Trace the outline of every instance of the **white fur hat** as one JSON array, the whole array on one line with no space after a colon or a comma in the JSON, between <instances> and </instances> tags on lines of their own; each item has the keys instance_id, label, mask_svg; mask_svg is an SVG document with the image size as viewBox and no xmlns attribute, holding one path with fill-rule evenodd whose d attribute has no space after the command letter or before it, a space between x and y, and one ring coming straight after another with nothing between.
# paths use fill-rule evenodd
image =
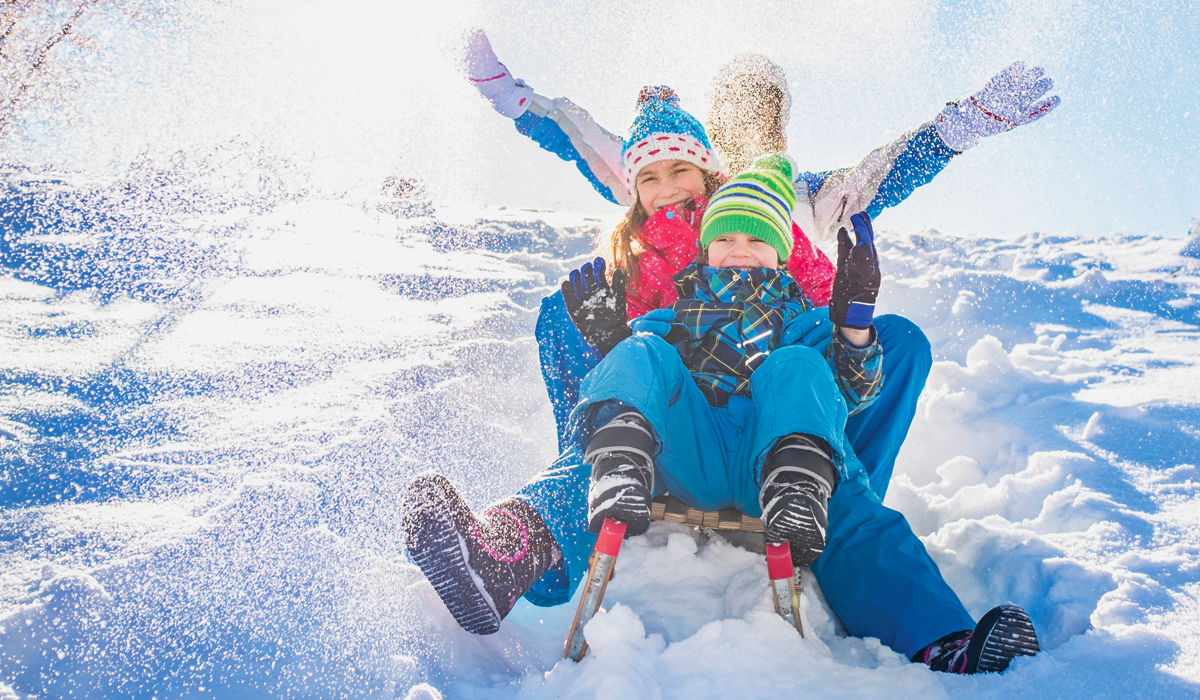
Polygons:
<instances>
[{"instance_id":1,"label":"white fur hat","mask_svg":"<svg viewBox=\"0 0 1200 700\"><path fill-rule=\"evenodd\" d=\"M751 52L737 54L732 59L719 69L714 77L712 87L708 95L710 115L712 110L712 103L718 90L721 86L733 83L738 77L747 76L757 78L779 89L782 95L782 101L780 107L781 127L786 128L790 117L791 98L783 68L764 55Z\"/></svg>"}]
</instances>

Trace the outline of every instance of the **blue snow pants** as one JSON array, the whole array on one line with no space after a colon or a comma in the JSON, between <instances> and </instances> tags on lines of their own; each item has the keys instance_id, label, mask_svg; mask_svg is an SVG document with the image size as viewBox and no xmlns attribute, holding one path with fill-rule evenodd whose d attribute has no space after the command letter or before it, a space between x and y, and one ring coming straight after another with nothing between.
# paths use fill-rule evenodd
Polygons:
<instances>
[{"instance_id":1,"label":"blue snow pants","mask_svg":"<svg viewBox=\"0 0 1200 700\"><path fill-rule=\"evenodd\" d=\"M895 650L910 656L927 644L951 632L974 628L974 623L900 513L882 506L881 499L931 365L929 344L917 326L899 316L881 316L874 321L884 351L886 380L876 403L848 420L843 448L844 477L829 503L829 528L825 551L812 567L831 607L852 635L877 638ZM536 509L550 529L563 553L564 565L545 574L525 595L534 605L551 606L566 603L585 573L596 536L587 531L586 518L590 468L583 464L582 452L573 446L566 424L579 401L582 380L599 361L598 354L584 341L567 315L560 293L544 298L536 330L542 367L559 431L560 457L516 494ZM857 453L872 455L865 469Z\"/></svg>"},{"instance_id":2,"label":"blue snow pants","mask_svg":"<svg viewBox=\"0 0 1200 700\"><path fill-rule=\"evenodd\" d=\"M733 507L752 517L761 516L758 495L762 465L774 444L785 435L800 433L820 437L832 445L835 464L844 464L842 447L847 410L824 356L812 347L794 346L776 349L751 375L751 397L733 396L725 407L711 407L673 346L654 334L638 334L620 343L586 378L582 386L580 403L572 415L571 431L576 448L583 451L594 432L631 406L642 414L652 426L660 450L655 456L656 493L668 492L699 510L714 510Z\"/></svg>"}]
</instances>

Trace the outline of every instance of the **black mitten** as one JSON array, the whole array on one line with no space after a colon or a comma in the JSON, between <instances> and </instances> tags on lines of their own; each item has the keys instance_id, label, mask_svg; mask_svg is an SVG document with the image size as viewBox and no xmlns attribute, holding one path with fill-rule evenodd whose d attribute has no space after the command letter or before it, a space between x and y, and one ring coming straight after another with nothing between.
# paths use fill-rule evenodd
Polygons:
<instances>
[{"instance_id":1,"label":"black mitten","mask_svg":"<svg viewBox=\"0 0 1200 700\"><path fill-rule=\"evenodd\" d=\"M621 270L615 270L611 286L605 275L605 261L598 257L593 263L586 264L580 269L571 272L567 280L562 283L561 288L568 313L584 338L599 349L601 355L606 355L622 340L632 335L627 319L627 309L625 275Z\"/></svg>"},{"instance_id":2,"label":"black mitten","mask_svg":"<svg viewBox=\"0 0 1200 700\"><path fill-rule=\"evenodd\" d=\"M858 243L852 245L847 230L843 227L838 234L838 265L829 307L830 320L839 327L858 329L868 329L872 324L874 308L881 282L881 275L874 240L874 234L869 216L864 212L850 216Z\"/></svg>"}]
</instances>

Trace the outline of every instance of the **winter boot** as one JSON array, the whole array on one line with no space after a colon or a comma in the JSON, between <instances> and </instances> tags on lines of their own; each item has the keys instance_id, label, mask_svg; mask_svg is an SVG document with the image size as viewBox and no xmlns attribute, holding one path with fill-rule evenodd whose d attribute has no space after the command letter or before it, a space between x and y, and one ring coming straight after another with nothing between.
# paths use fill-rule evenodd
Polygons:
<instances>
[{"instance_id":1,"label":"winter boot","mask_svg":"<svg viewBox=\"0 0 1200 700\"><path fill-rule=\"evenodd\" d=\"M520 597L547 571L561 561L561 553L544 521L529 504L511 498L492 505L477 517L446 478L438 474L428 473L418 476L410 485L402 503L405 544L410 557L426 576L460 626L473 634L493 634Z\"/></svg>"},{"instance_id":2,"label":"winter boot","mask_svg":"<svg viewBox=\"0 0 1200 700\"><path fill-rule=\"evenodd\" d=\"M808 435L792 434L779 439L764 463L764 474L759 499L767 542L790 542L794 566L808 566L819 557L825 547L827 524L827 503L838 482L838 476L824 442Z\"/></svg>"},{"instance_id":3,"label":"winter boot","mask_svg":"<svg viewBox=\"0 0 1200 700\"><path fill-rule=\"evenodd\" d=\"M927 664L931 670L953 673L966 674L1002 672L1016 656L1034 656L1040 649L1034 628L1028 616L1021 608L1011 605L1002 605L991 610L984 615L973 631L963 631L952 633L925 647L913 657L911 661Z\"/></svg>"},{"instance_id":4,"label":"winter boot","mask_svg":"<svg viewBox=\"0 0 1200 700\"><path fill-rule=\"evenodd\" d=\"M589 530L599 534L605 518L610 518L626 524L626 537L644 534L650 525L652 492L654 483L653 456L656 446L649 423L638 411L632 410L619 415L594 433L587 445L584 462L592 467L588 504Z\"/></svg>"}]
</instances>

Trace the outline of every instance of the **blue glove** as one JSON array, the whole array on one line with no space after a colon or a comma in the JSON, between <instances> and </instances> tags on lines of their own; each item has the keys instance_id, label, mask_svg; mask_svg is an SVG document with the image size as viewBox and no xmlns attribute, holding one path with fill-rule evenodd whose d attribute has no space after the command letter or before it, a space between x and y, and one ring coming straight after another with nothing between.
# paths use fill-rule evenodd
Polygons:
<instances>
[{"instance_id":1,"label":"blue glove","mask_svg":"<svg viewBox=\"0 0 1200 700\"><path fill-rule=\"evenodd\" d=\"M640 332L651 333L666 338L670 332L672 327L671 322L675 320L676 314L672 309L664 308L650 311L644 315L633 320L629 324L634 333Z\"/></svg>"},{"instance_id":2,"label":"blue glove","mask_svg":"<svg viewBox=\"0 0 1200 700\"><path fill-rule=\"evenodd\" d=\"M795 318L782 330L781 341L783 346L799 345L811 347L822 351L832 338L834 327L828 316L828 312L824 308L808 310Z\"/></svg>"}]
</instances>

